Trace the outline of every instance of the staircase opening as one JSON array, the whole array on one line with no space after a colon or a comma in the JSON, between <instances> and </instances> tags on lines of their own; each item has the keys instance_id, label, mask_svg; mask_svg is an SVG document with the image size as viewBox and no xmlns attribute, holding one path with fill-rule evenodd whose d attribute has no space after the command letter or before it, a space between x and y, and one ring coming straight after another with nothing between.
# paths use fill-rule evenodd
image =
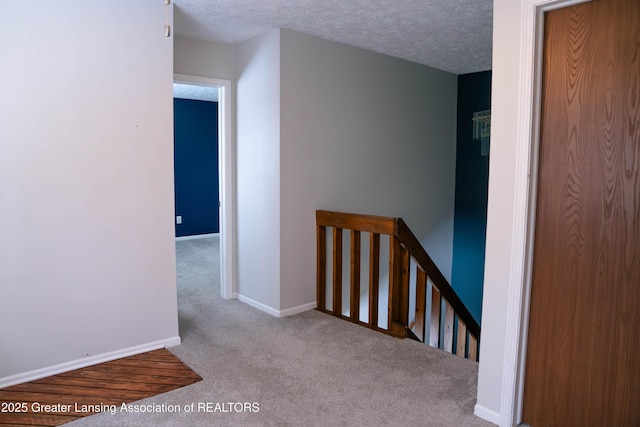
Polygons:
<instances>
[{"instance_id":1,"label":"staircase opening","mask_svg":"<svg viewBox=\"0 0 640 427\"><path fill-rule=\"evenodd\" d=\"M316 211L317 235L317 306L318 310L386 334L402 338L411 338L454 354L477 361L480 335L480 327L464 304L409 228L401 218L386 217L325 211Z\"/></svg>"}]
</instances>

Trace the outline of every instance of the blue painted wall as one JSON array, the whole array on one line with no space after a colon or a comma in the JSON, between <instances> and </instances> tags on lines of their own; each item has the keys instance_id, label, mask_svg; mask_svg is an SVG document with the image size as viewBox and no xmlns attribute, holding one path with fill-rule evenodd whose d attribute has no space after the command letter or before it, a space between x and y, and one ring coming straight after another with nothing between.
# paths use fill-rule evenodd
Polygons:
<instances>
[{"instance_id":1,"label":"blue painted wall","mask_svg":"<svg viewBox=\"0 0 640 427\"><path fill-rule=\"evenodd\" d=\"M452 276L452 285L475 319L480 323L481 319L486 233L489 157L481 155L480 142L472 139L472 113L490 109L491 101L491 71L458 75L457 147L453 253Z\"/></svg>"},{"instance_id":2,"label":"blue painted wall","mask_svg":"<svg viewBox=\"0 0 640 427\"><path fill-rule=\"evenodd\" d=\"M176 237L219 232L218 204L219 198L218 145L218 103L213 102L178 99L174 99L174 162L175 196L175 211L176 215L182 216L182 224L176 224Z\"/></svg>"}]
</instances>

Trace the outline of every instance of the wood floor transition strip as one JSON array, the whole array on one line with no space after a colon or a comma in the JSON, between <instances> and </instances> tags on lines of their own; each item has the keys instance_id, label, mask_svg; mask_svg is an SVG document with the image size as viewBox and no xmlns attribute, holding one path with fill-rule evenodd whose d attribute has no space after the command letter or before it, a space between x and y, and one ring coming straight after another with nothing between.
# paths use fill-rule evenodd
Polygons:
<instances>
[{"instance_id":1,"label":"wood floor transition strip","mask_svg":"<svg viewBox=\"0 0 640 427\"><path fill-rule=\"evenodd\" d=\"M57 426L89 415L108 410L113 406L120 407L123 403L127 404L186 386L203 379L166 349L161 349L88 367L9 387L0 390L0 426Z\"/></svg>"}]
</instances>

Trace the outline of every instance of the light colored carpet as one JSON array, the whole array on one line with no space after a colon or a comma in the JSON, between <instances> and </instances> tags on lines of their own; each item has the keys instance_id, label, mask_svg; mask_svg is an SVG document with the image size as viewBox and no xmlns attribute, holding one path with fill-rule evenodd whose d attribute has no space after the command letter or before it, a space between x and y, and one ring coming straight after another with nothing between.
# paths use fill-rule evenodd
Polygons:
<instances>
[{"instance_id":1,"label":"light colored carpet","mask_svg":"<svg viewBox=\"0 0 640 427\"><path fill-rule=\"evenodd\" d=\"M199 383L137 402L142 405L153 404L179 405L181 413L103 413L75 421L73 426L184 426L188 425L257 426L493 426L473 415L476 394L477 364L409 340L398 340L316 311L310 311L283 319L275 318L237 301L225 301L219 297L218 271L219 253L217 236L212 238L177 242L180 333L184 343L169 350L204 378ZM237 402L250 404L252 411L236 412L245 405L228 405ZM196 412L186 413L184 409L192 404Z\"/></svg>"}]
</instances>

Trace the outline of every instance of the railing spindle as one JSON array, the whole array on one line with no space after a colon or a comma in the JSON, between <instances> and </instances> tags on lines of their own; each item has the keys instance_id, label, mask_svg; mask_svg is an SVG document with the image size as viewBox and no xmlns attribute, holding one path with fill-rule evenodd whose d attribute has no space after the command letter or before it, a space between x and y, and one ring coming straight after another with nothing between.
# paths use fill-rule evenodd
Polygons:
<instances>
[{"instance_id":1,"label":"railing spindle","mask_svg":"<svg viewBox=\"0 0 640 427\"><path fill-rule=\"evenodd\" d=\"M378 326L378 315L379 293L379 278L380 256L380 235L376 233L370 233L370 246L369 269L369 325L376 327Z\"/></svg>"},{"instance_id":2,"label":"railing spindle","mask_svg":"<svg viewBox=\"0 0 640 427\"><path fill-rule=\"evenodd\" d=\"M454 312L451 306L446 299L442 298L443 304L443 314L444 322L443 335L444 345L443 349L449 353L453 353L453 332L454 316Z\"/></svg>"},{"instance_id":3,"label":"railing spindle","mask_svg":"<svg viewBox=\"0 0 640 427\"><path fill-rule=\"evenodd\" d=\"M441 294L438 289L434 286L432 286L432 306L430 335L431 335L430 341L430 345L442 349L442 345L443 341L440 334L441 330L441 317Z\"/></svg>"},{"instance_id":4,"label":"railing spindle","mask_svg":"<svg viewBox=\"0 0 640 427\"><path fill-rule=\"evenodd\" d=\"M469 337L469 345L468 358L472 360L477 361L478 359L477 355L478 353L478 344L477 340L474 336L470 334Z\"/></svg>"},{"instance_id":5,"label":"railing spindle","mask_svg":"<svg viewBox=\"0 0 640 427\"><path fill-rule=\"evenodd\" d=\"M326 310L326 300L325 302L326 291L325 287L326 281L326 226L317 226L317 309Z\"/></svg>"},{"instance_id":6,"label":"railing spindle","mask_svg":"<svg viewBox=\"0 0 640 427\"><path fill-rule=\"evenodd\" d=\"M342 228L334 228L333 233L333 313L341 317L342 315Z\"/></svg>"},{"instance_id":7,"label":"railing spindle","mask_svg":"<svg viewBox=\"0 0 640 427\"><path fill-rule=\"evenodd\" d=\"M361 231L351 230L350 251L351 274L350 277L350 317L352 321L357 322L359 321L360 304L360 267L361 245Z\"/></svg>"},{"instance_id":8,"label":"railing spindle","mask_svg":"<svg viewBox=\"0 0 640 427\"><path fill-rule=\"evenodd\" d=\"M390 236L389 265L388 320L388 329L395 334L400 335L404 335L404 328L402 325L402 294L401 289L402 279L401 275L402 263L402 249L398 237Z\"/></svg>"},{"instance_id":9,"label":"railing spindle","mask_svg":"<svg viewBox=\"0 0 640 427\"><path fill-rule=\"evenodd\" d=\"M408 325L409 315L409 302L410 298L409 294L410 290L410 253L404 246L400 246L401 250L400 284L401 282L400 291L400 322L404 325Z\"/></svg>"},{"instance_id":10,"label":"railing spindle","mask_svg":"<svg viewBox=\"0 0 640 427\"><path fill-rule=\"evenodd\" d=\"M432 326L433 298L433 284L425 271L425 278L426 282L425 289L426 294L425 311L424 322L425 320L425 332L424 343L428 345L436 347L433 343L434 340L432 334Z\"/></svg>"},{"instance_id":11,"label":"railing spindle","mask_svg":"<svg viewBox=\"0 0 640 427\"><path fill-rule=\"evenodd\" d=\"M416 267L416 304L415 327L415 333L421 342L425 342L425 323L426 285L426 273L418 267Z\"/></svg>"},{"instance_id":12,"label":"railing spindle","mask_svg":"<svg viewBox=\"0 0 640 427\"><path fill-rule=\"evenodd\" d=\"M467 329L465 323L456 315L457 323L457 327L456 352L455 354L462 357L465 357L466 349L466 343Z\"/></svg>"}]
</instances>

